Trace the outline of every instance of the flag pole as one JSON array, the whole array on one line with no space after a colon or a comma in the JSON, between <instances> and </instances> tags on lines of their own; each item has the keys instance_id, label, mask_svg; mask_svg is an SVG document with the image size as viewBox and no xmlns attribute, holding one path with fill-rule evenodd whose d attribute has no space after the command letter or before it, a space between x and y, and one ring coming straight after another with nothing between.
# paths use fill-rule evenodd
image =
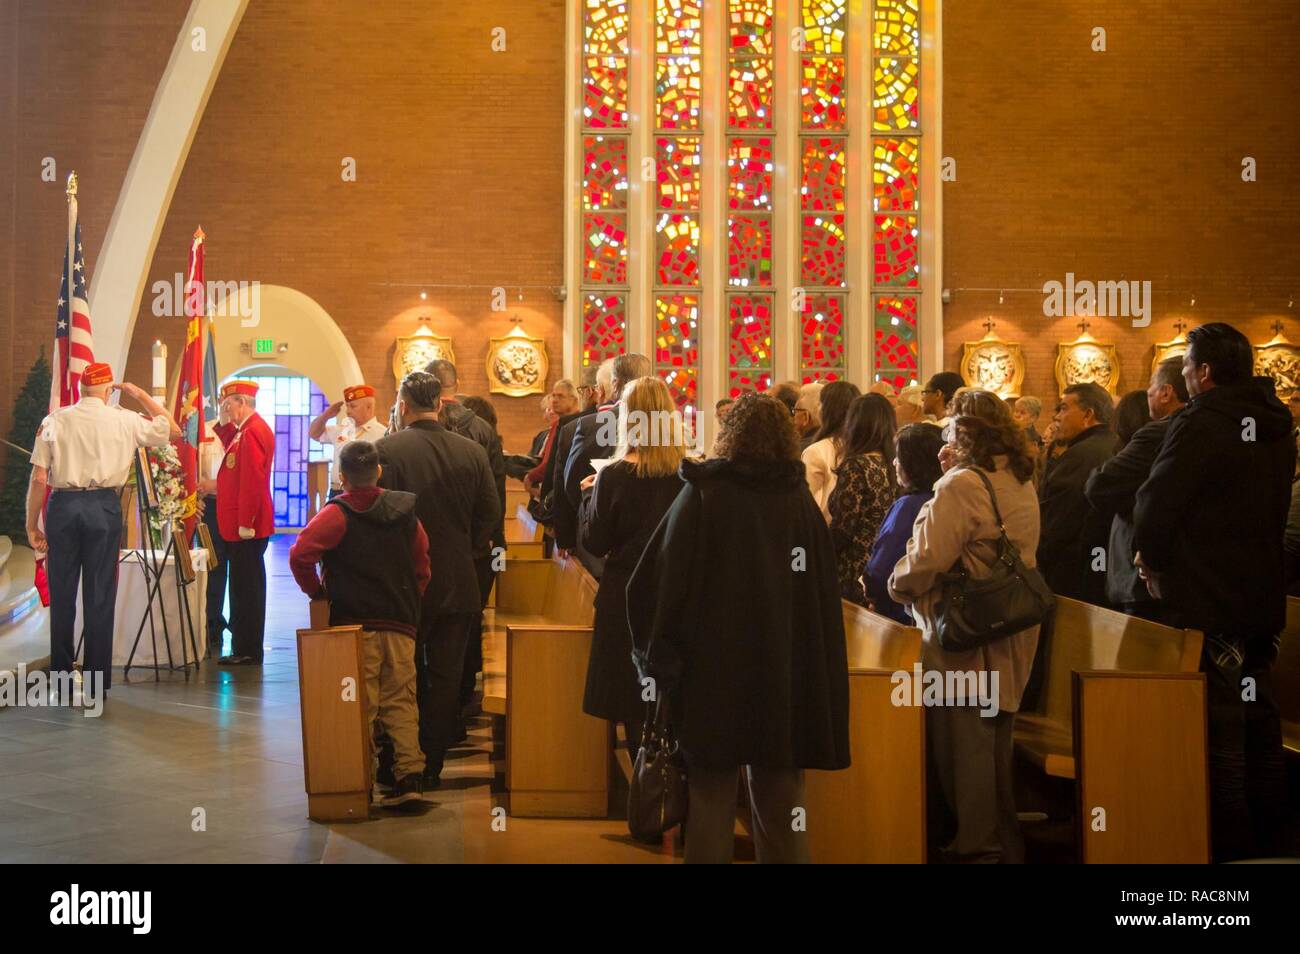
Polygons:
<instances>
[{"instance_id":1,"label":"flag pole","mask_svg":"<svg viewBox=\"0 0 1300 954\"><path fill-rule=\"evenodd\" d=\"M74 311L75 289L73 267L74 263L75 227L77 216L77 204L78 182L76 171L69 172L65 191L68 207L68 218L65 263L65 276L67 291L69 345L68 350L68 361L71 362L71 339ZM63 369L63 374L66 379L67 369ZM79 385L77 397L79 398Z\"/></svg>"}]
</instances>

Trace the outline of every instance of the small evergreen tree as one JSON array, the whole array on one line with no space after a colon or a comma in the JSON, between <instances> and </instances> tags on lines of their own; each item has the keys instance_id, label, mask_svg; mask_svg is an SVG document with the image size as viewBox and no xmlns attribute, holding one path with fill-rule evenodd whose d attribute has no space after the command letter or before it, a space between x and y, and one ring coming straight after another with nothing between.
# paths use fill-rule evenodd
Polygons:
<instances>
[{"instance_id":1,"label":"small evergreen tree","mask_svg":"<svg viewBox=\"0 0 1300 954\"><path fill-rule=\"evenodd\" d=\"M26 381L15 402L12 423L8 437L11 443L30 450L34 445L37 429L48 412L49 396L51 381L51 368L42 351L30 370ZM31 467L29 457L10 447L6 447L2 486L0 490L0 535L7 535L17 543L26 543L26 496Z\"/></svg>"}]
</instances>

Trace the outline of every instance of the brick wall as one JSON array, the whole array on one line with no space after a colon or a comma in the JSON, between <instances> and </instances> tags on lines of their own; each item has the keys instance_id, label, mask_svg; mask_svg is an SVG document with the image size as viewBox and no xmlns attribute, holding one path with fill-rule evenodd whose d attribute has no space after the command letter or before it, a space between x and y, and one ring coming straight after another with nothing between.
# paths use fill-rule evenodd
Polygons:
<instances>
[{"instance_id":1,"label":"brick wall","mask_svg":"<svg viewBox=\"0 0 1300 954\"><path fill-rule=\"evenodd\" d=\"M315 299L346 333L367 380L378 387L381 406L392 404L396 384L391 369L395 337L412 334L425 314L435 332L453 338L464 392L488 395L484 368L489 336L506 334L516 310L530 333L546 338L554 380L562 373L561 307L548 288L526 288L519 304L518 285L559 287L562 281L564 0L360 4L350 0L259 0L249 6L211 96L164 226L148 284L184 270L189 238L198 223L207 232L207 278L288 285ZM141 304L128 372L140 379L148 377L149 342L160 336L175 357L184 343L183 321L154 318L149 294ZM537 399L492 395L507 448L525 449L543 423ZM491 286L507 287L510 311L491 312ZM357 180L345 183L340 176L343 156L356 159ZM491 51L494 26L506 28L507 52ZM236 328L226 332L251 337L254 332ZM428 300L420 301L421 283L427 283Z\"/></svg>"},{"instance_id":2,"label":"brick wall","mask_svg":"<svg viewBox=\"0 0 1300 954\"><path fill-rule=\"evenodd\" d=\"M1024 392L1052 398L1056 344L1078 335L1075 319L1043 317L1041 285L1051 279L1151 280L1154 300L1151 327L1137 330L1128 320L1092 319L1091 333L1119 347L1122 392L1145 386L1154 341L1172 339L1175 319L1229 321L1258 343L1272 336L1269 324L1283 317L1289 338L1300 342L1300 164L1300 5L1290 0L1263 0L1230 10L1207 0L1061 2L1057 0L949 0L944 11L944 154L958 160L958 180L944 186L944 286L954 291L945 312L945 365L956 369L964 341L979 340L991 315L1002 338L1023 343L1028 368ZM1242 157L1258 160L1258 182L1242 182ZM1106 28L1107 53L1091 50L1093 27ZM960 290L998 287L1033 291L997 293Z\"/></svg>"}]
</instances>

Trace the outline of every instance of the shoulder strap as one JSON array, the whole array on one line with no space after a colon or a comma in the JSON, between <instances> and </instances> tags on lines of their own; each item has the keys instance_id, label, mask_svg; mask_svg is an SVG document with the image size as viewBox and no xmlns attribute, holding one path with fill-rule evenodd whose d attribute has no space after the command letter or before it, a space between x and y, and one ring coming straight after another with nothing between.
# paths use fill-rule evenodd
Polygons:
<instances>
[{"instance_id":1,"label":"shoulder strap","mask_svg":"<svg viewBox=\"0 0 1300 954\"><path fill-rule=\"evenodd\" d=\"M1005 536L1005 529L1004 524L997 501L996 494L990 480L983 470L978 467L972 467L971 469L976 473L984 484L989 493L998 527L1000 532Z\"/></svg>"}]
</instances>

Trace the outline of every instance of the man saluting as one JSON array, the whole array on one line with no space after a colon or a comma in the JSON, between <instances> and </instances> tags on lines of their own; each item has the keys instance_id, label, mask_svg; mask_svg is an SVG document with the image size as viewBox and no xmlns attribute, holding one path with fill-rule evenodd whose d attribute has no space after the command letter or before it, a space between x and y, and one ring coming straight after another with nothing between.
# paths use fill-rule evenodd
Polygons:
<instances>
[{"instance_id":1,"label":"man saluting","mask_svg":"<svg viewBox=\"0 0 1300 954\"><path fill-rule=\"evenodd\" d=\"M220 391L221 415L227 422L214 428L225 450L216 481L204 481L205 494L216 489L218 529L228 548L230 586L232 654L219 659L220 665L261 665L263 658L266 588L265 566L263 560L270 535L274 532L274 512L270 489L270 476L275 445L273 432L255 410L257 383L240 380L228 382Z\"/></svg>"},{"instance_id":2,"label":"man saluting","mask_svg":"<svg viewBox=\"0 0 1300 954\"><path fill-rule=\"evenodd\" d=\"M165 409L137 386L125 382L115 387L144 406L151 418L105 404L112 385L112 371L106 363L87 364L80 382L81 397L76 404L53 411L42 423L31 459L33 466L27 497L27 535L36 551L49 553L51 676L73 671L77 584L80 578L83 593L84 679L97 681L100 691L109 690L118 564L122 519L119 494L129 475L138 447L163 447L182 433ZM50 493L43 533L37 525L47 485Z\"/></svg>"}]
</instances>

